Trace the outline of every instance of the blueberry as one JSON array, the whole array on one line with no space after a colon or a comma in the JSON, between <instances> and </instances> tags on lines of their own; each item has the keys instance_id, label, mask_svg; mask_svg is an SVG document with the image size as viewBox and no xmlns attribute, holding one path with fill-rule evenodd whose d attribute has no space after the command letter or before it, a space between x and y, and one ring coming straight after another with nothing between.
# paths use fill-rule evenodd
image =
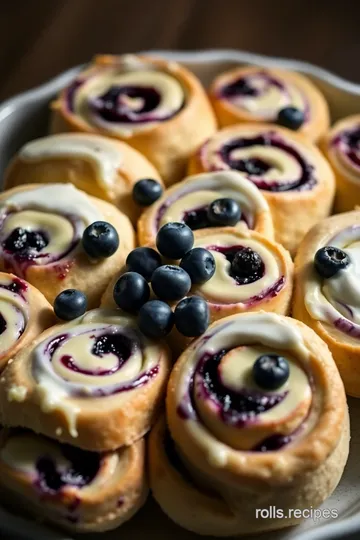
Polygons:
<instances>
[{"instance_id":1,"label":"blueberry","mask_svg":"<svg viewBox=\"0 0 360 540\"><path fill-rule=\"evenodd\" d=\"M191 287L191 279L187 272L178 266L172 265L163 265L154 271L151 282L152 288L156 296L163 300L170 301L178 300L187 295Z\"/></svg>"},{"instance_id":2,"label":"blueberry","mask_svg":"<svg viewBox=\"0 0 360 540\"><path fill-rule=\"evenodd\" d=\"M283 357L276 354L266 354L259 357L254 363L252 371L253 377L257 385L266 390L276 390L285 384L289 377L290 371L288 361Z\"/></svg>"},{"instance_id":3,"label":"blueberry","mask_svg":"<svg viewBox=\"0 0 360 540\"><path fill-rule=\"evenodd\" d=\"M19 253L33 250L39 252L47 246L49 242L44 233L35 231L28 231L20 227L18 227L12 231L12 232L8 237L3 244L4 249L12 253Z\"/></svg>"},{"instance_id":4,"label":"blueberry","mask_svg":"<svg viewBox=\"0 0 360 540\"><path fill-rule=\"evenodd\" d=\"M209 325L210 316L208 304L205 299L198 296L191 296L181 300L177 305L174 312L175 320L175 324L178 331L185 336L190 337L196 337L205 332Z\"/></svg>"},{"instance_id":5,"label":"blueberry","mask_svg":"<svg viewBox=\"0 0 360 540\"><path fill-rule=\"evenodd\" d=\"M188 252L181 261L180 265L189 275L193 284L202 284L208 281L214 275L216 267L215 260L211 252L204 248L200 247L196 247Z\"/></svg>"},{"instance_id":6,"label":"blueberry","mask_svg":"<svg viewBox=\"0 0 360 540\"><path fill-rule=\"evenodd\" d=\"M68 289L63 291L55 298L54 305L54 312L58 318L64 320L69 321L81 316L86 312L87 306L87 299L86 295L82 292L76 289Z\"/></svg>"},{"instance_id":7,"label":"blueberry","mask_svg":"<svg viewBox=\"0 0 360 540\"><path fill-rule=\"evenodd\" d=\"M350 259L348 255L342 250L336 247L330 246L325 246L317 251L314 258L314 265L316 270L321 277L325 278L329 278L333 276L342 269L346 268L350 264Z\"/></svg>"},{"instance_id":8,"label":"blueberry","mask_svg":"<svg viewBox=\"0 0 360 540\"><path fill-rule=\"evenodd\" d=\"M139 311L138 320L138 325L143 334L151 338L161 338L166 336L172 329L174 322L174 315L168 304L159 300L151 300L143 305Z\"/></svg>"},{"instance_id":9,"label":"blueberry","mask_svg":"<svg viewBox=\"0 0 360 540\"><path fill-rule=\"evenodd\" d=\"M90 258L97 259L106 258L112 256L117 250L119 246L119 237L117 231L110 223L103 221L97 221L88 226L83 233L82 243L85 251Z\"/></svg>"},{"instance_id":10,"label":"blueberry","mask_svg":"<svg viewBox=\"0 0 360 540\"><path fill-rule=\"evenodd\" d=\"M289 106L284 108L279 111L277 118L277 124L278 124L287 128L295 131L299 129L303 125L305 118L303 111L293 106Z\"/></svg>"},{"instance_id":11,"label":"blueberry","mask_svg":"<svg viewBox=\"0 0 360 540\"><path fill-rule=\"evenodd\" d=\"M171 259L180 259L193 247L194 237L192 230L184 223L170 222L161 227L157 234L156 241L157 248L162 255Z\"/></svg>"},{"instance_id":12,"label":"blueberry","mask_svg":"<svg viewBox=\"0 0 360 540\"><path fill-rule=\"evenodd\" d=\"M239 285L247 284L256 281L262 277L265 271L264 264L259 254L248 247L242 247L235 255L231 264L230 275L236 280Z\"/></svg>"},{"instance_id":13,"label":"blueberry","mask_svg":"<svg viewBox=\"0 0 360 540\"><path fill-rule=\"evenodd\" d=\"M130 252L126 260L127 269L132 272L136 272L140 274L148 281L150 281L153 273L161 264L161 257L159 253L153 249L148 247L139 247Z\"/></svg>"},{"instance_id":14,"label":"blueberry","mask_svg":"<svg viewBox=\"0 0 360 540\"><path fill-rule=\"evenodd\" d=\"M241 210L237 202L230 198L220 198L215 200L209 205L207 213L208 219L213 226L232 226L238 223L241 217Z\"/></svg>"},{"instance_id":15,"label":"blueberry","mask_svg":"<svg viewBox=\"0 0 360 540\"><path fill-rule=\"evenodd\" d=\"M150 289L148 284L144 277L138 273L134 272L126 272L118 279L114 287L113 294L113 298L118 307L122 309L123 311L131 313L136 313L146 301L147 302L150 296Z\"/></svg>"},{"instance_id":16,"label":"blueberry","mask_svg":"<svg viewBox=\"0 0 360 540\"><path fill-rule=\"evenodd\" d=\"M163 193L163 189L160 183L156 180L149 178L139 180L134 186L132 193L134 201L141 206L149 206L159 199Z\"/></svg>"}]
</instances>

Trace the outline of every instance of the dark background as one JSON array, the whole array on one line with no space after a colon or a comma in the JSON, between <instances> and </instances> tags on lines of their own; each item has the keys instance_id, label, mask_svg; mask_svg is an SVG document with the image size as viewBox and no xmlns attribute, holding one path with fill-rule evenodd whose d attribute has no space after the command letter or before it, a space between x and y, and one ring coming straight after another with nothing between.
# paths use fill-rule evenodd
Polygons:
<instances>
[{"instance_id":1,"label":"dark background","mask_svg":"<svg viewBox=\"0 0 360 540\"><path fill-rule=\"evenodd\" d=\"M360 2L356 0L154 0L0 0L0 100L40 83L73 65L87 61L94 53L119 53L161 48L177 49L234 48L266 54L306 60L325 67L346 78L360 82Z\"/></svg>"}]
</instances>

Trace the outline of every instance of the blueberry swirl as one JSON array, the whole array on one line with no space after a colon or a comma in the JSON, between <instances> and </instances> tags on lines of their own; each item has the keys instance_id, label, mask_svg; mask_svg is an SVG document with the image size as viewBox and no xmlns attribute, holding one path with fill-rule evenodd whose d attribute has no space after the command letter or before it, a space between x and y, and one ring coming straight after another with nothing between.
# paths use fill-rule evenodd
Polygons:
<instances>
[{"instance_id":1,"label":"blueberry swirl","mask_svg":"<svg viewBox=\"0 0 360 540\"><path fill-rule=\"evenodd\" d=\"M267 130L236 127L219 132L204 144L200 151L199 159L204 170L221 170L234 169L240 171L260 189L269 192L306 191L313 189L318 182L312 156L307 147L292 139L288 139L285 134L277 130Z\"/></svg>"},{"instance_id":2,"label":"blueberry swirl","mask_svg":"<svg viewBox=\"0 0 360 540\"><path fill-rule=\"evenodd\" d=\"M22 336L26 328L29 318L29 307L27 299L27 284L16 277L4 274L0 274L0 361L6 357L9 352Z\"/></svg>"},{"instance_id":3,"label":"blueberry swirl","mask_svg":"<svg viewBox=\"0 0 360 540\"><path fill-rule=\"evenodd\" d=\"M205 444L211 442L216 448L214 459L221 459L221 446L224 444L236 450L255 451L271 451L284 446L301 435L310 413L312 401L311 377L304 366L307 356L302 343L301 337L295 329L289 328L273 314L262 313L242 316L229 322L224 321L208 332L189 353L177 373L176 398L177 421L188 423L194 437ZM285 354L289 367L289 379L276 390L265 390L256 383L253 374L253 366L258 358L268 354L277 355Z\"/></svg>"},{"instance_id":4,"label":"blueberry swirl","mask_svg":"<svg viewBox=\"0 0 360 540\"><path fill-rule=\"evenodd\" d=\"M144 62L140 57L123 56L116 64L99 63L82 73L66 90L66 102L69 113L77 116L84 125L89 125L115 135L122 136L149 129L160 123L171 119L184 107L186 99L185 89L174 73L162 71L155 63Z\"/></svg>"},{"instance_id":5,"label":"blueberry swirl","mask_svg":"<svg viewBox=\"0 0 360 540\"><path fill-rule=\"evenodd\" d=\"M345 120L336 125L332 131L327 150L330 160L335 168L355 182L360 181L360 118L357 116Z\"/></svg>"},{"instance_id":6,"label":"blueberry swirl","mask_svg":"<svg viewBox=\"0 0 360 540\"><path fill-rule=\"evenodd\" d=\"M236 70L222 77L216 86L216 93L219 99L227 101L234 107L241 110L245 113L251 115L255 118L270 122L275 122L279 111L287 106L295 107L304 113L306 119L309 115L309 104L305 93L291 80L280 77L278 73L255 68L255 69Z\"/></svg>"},{"instance_id":7,"label":"blueberry swirl","mask_svg":"<svg viewBox=\"0 0 360 540\"><path fill-rule=\"evenodd\" d=\"M309 279L306 285L305 300L305 305L308 312L313 318L333 326L339 331L356 339L360 339L360 225L354 224L322 240L326 243L318 248L328 245L342 250L349 259L349 264L330 277L324 279L313 267L309 275Z\"/></svg>"},{"instance_id":8,"label":"blueberry swirl","mask_svg":"<svg viewBox=\"0 0 360 540\"><path fill-rule=\"evenodd\" d=\"M81 239L84 229L91 223L102 218L98 211L83 194L71 185L54 184L45 186L9 192L9 196L3 195L0 201L0 256L3 260L5 268L13 271L20 276L24 276L28 267L33 265L40 266L50 265L69 256L77 247Z\"/></svg>"}]
</instances>

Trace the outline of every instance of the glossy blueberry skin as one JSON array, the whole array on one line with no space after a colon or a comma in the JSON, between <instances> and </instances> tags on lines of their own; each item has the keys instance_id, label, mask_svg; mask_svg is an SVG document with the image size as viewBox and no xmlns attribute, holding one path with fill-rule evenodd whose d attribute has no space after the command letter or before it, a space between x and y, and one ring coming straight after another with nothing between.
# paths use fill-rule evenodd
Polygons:
<instances>
[{"instance_id":1,"label":"glossy blueberry skin","mask_svg":"<svg viewBox=\"0 0 360 540\"><path fill-rule=\"evenodd\" d=\"M163 188L159 182L155 180L150 178L140 180L134 185L132 193L133 199L137 204L144 207L149 206L158 200L161 196L163 192Z\"/></svg>"},{"instance_id":2,"label":"glossy blueberry skin","mask_svg":"<svg viewBox=\"0 0 360 540\"><path fill-rule=\"evenodd\" d=\"M193 284L202 284L211 279L215 272L216 266L214 257L210 251L201 247L197 247L190 250L182 259L180 265L189 275Z\"/></svg>"},{"instance_id":3,"label":"glossy blueberry skin","mask_svg":"<svg viewBox=\"0 0 360 540\"><path fill-rule=\"evenodd\" d=\"M86 312L87 306L87 299L86 295L82 292L76 289L68 289L63 291L55 298L54 305L54 311L56 315L59 319L69 321L81 316Z\"/></svg>"},{"instance_id":4,"label":"glossy blueberry skin","mask_svg":"<svg viewBox=\"0 0 360 540\"><path fill-rule=\"evenodd\" d=\"M186 337L197 337L204 333L209 326L210 316L208 304L205 299L198 296L191 296L181 300L177 305L174 312L175 318L175 324L178 331Z\"/></svg>"},{"instance_id":5,"label":"glossy blueberry skin","mask_svg":"<svg viewBox=\"0 0 360 540\"><path fill-rule=\"evenodd\" d=\"M165 337L172 329L174 322L174 315L168 304L159 300L152 300L145 303L140 309L138 317L138 326L142 333L148 337L157 339Z\"/></svg>"},{"instance_id":6,"label":"glossy blueberry skin","mask_svg":"<svg viewBox=\"0 0 360 540\"><path fill-rule=\"evenodd\" d=\"M118 249L120 242L118 234L115 228L110 223L103 221L97 221L88 226L84 231L82 240L82 244L85 251L90 258L95 259L107 258L113 255Z\"/></svg>"},{"instance_id":7,"label":"glossy blueberry skin","mask_svg":"<svg viewBox=\"0 0 360 540\"><path fill-rule=\"evenodd\" d=\"M191 287L191 280L187 272L178 266L172 265L163 265L154 271L151 282L152 288L156 296L162 300L169 301L173 301L178 300L187 295Z\"/></svg>"},{"instance_id":8,"label":"glossy blueberry skin","mask_svg":"<svg viewBox=\"0 0 360 540\"><path fill-rule=\"evenodd\" d=\"M287 128L294 131L298 130L303 124L305 120L304 112L294 107L290 106L284 108L279 111L277 119L277 124Z\"/></svg>"},{"instance_id":9,"label":"glossy blueberry skin","mask_svg":"<svg viewBox=\"0 0 360 540\"><path fill-rule=\"evenodd\" d=\"M207 215L208 219L213 226L233 226L237 224L241 217L241 210L238 204L234 199L228 198L220 198L215 200L210 204L208 208Z\"/></svg>"},{"instance_id":10,"label":"glossy blueberry skin","mask_svg":"<svg viewBox=\"0 0 360 540\"><path fill-rule=\"evenodd\" d=\"M350 259L348 255L342 250L336 247L330 246L325 246L317 251L314 258L314 265L317 272L321 277L325 278L329 278L333 276L342 269L346 268L350 263Z\"/></svg>"},{"instance_id":11,"label":"glossy blueberry skin","mask_svg":"<svg viewBox=\"0 0 360 540\"><path fill-rule=\"evenodd\" d=\"M138 247L130 252L126 260L127 269L131 272L136 272L142 275L146 280L146 281L150 281L153 273L161 264L163 262L159 253L153 249L148 247Z\"/></svg>"},{"instance_id":12,"label":"glossy blueberry skin","mask_svg":"<svg viewBox=\"0 0 360 540\"><path fill-rule=\"evenodd\" d=\"M141 307L150 298L150 288L144 277L135 272L125 272L117 281L114 287L113 294L113 298L118 307L125 311L125 312L134 313L138 312Z\"/></svg>"},{"instance_id":13,"label":"glossy blueberry skin","mask_svg":"<svg viewBox=\"0 0 360 540\"><path fill-rule=\"evenodd\" d=\"M263 263L259 254L248 247L244 247L236 253L231 264L230 274L236 279L239 284L246 284L251 283L262 277L263 271Z\"/></svg>"},{"instance_id":14,"label":"glossy blueberry skin","mask_svg":"<svg viewBox=\"0 0 360 540\"><path fill-rule=\"evenodd\" d=\"M269 354L258 357L253 366L253 377L257 385L266 390L275 390L283 386L288 379L290 374L289 363L284 357L274 354Z\"/></svg>"},{"instance_id":15,"label":"glossy blueberry skin","mask_svg":"<svg viewBox=\"0 0 360 540\"><path fill-rule=\"evenodd\" d=\"M167 258L175 260L180 259L193 247L194 237L192 230L185 223L171 222L161 227L157 234L156 241L157 248L160 253Z\"/></svg>"}]
</instances>

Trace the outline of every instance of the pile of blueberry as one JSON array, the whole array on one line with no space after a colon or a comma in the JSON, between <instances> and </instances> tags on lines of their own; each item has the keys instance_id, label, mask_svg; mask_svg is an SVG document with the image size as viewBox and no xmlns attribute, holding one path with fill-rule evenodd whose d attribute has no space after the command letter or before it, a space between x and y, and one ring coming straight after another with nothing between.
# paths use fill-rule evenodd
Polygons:
<instances>
[{"instance_id":1,"label":"pile of blueberry","mask_svg":"<svg viewBox=\"0 0 360 540\"><path fill-rule=\"evenodd\" d=\"M202 284L209 280L215 272L215 261L212 253L203 248L193 248L194 238L192 230L186 225L182 223L167 223L159 230L156 240L157 251L149 247L138 247L128 255L126 263L128 271L119 278L114 287L113 296L115 302L123 311L138 315L138 324L141 331L150 338L160 338L166 336L175 325L178 331L188 337L195 337L201 334L207 329L209 322L209 309L206 300L198 296L187 296L193 284ZM179 264L168 264L163 262L162 257L175 261L181 260ZM151 292L149 282L156 299L149 300ZM178 302L173 312L168 302L174 303Z\"/></svg>"}]
</instances>

